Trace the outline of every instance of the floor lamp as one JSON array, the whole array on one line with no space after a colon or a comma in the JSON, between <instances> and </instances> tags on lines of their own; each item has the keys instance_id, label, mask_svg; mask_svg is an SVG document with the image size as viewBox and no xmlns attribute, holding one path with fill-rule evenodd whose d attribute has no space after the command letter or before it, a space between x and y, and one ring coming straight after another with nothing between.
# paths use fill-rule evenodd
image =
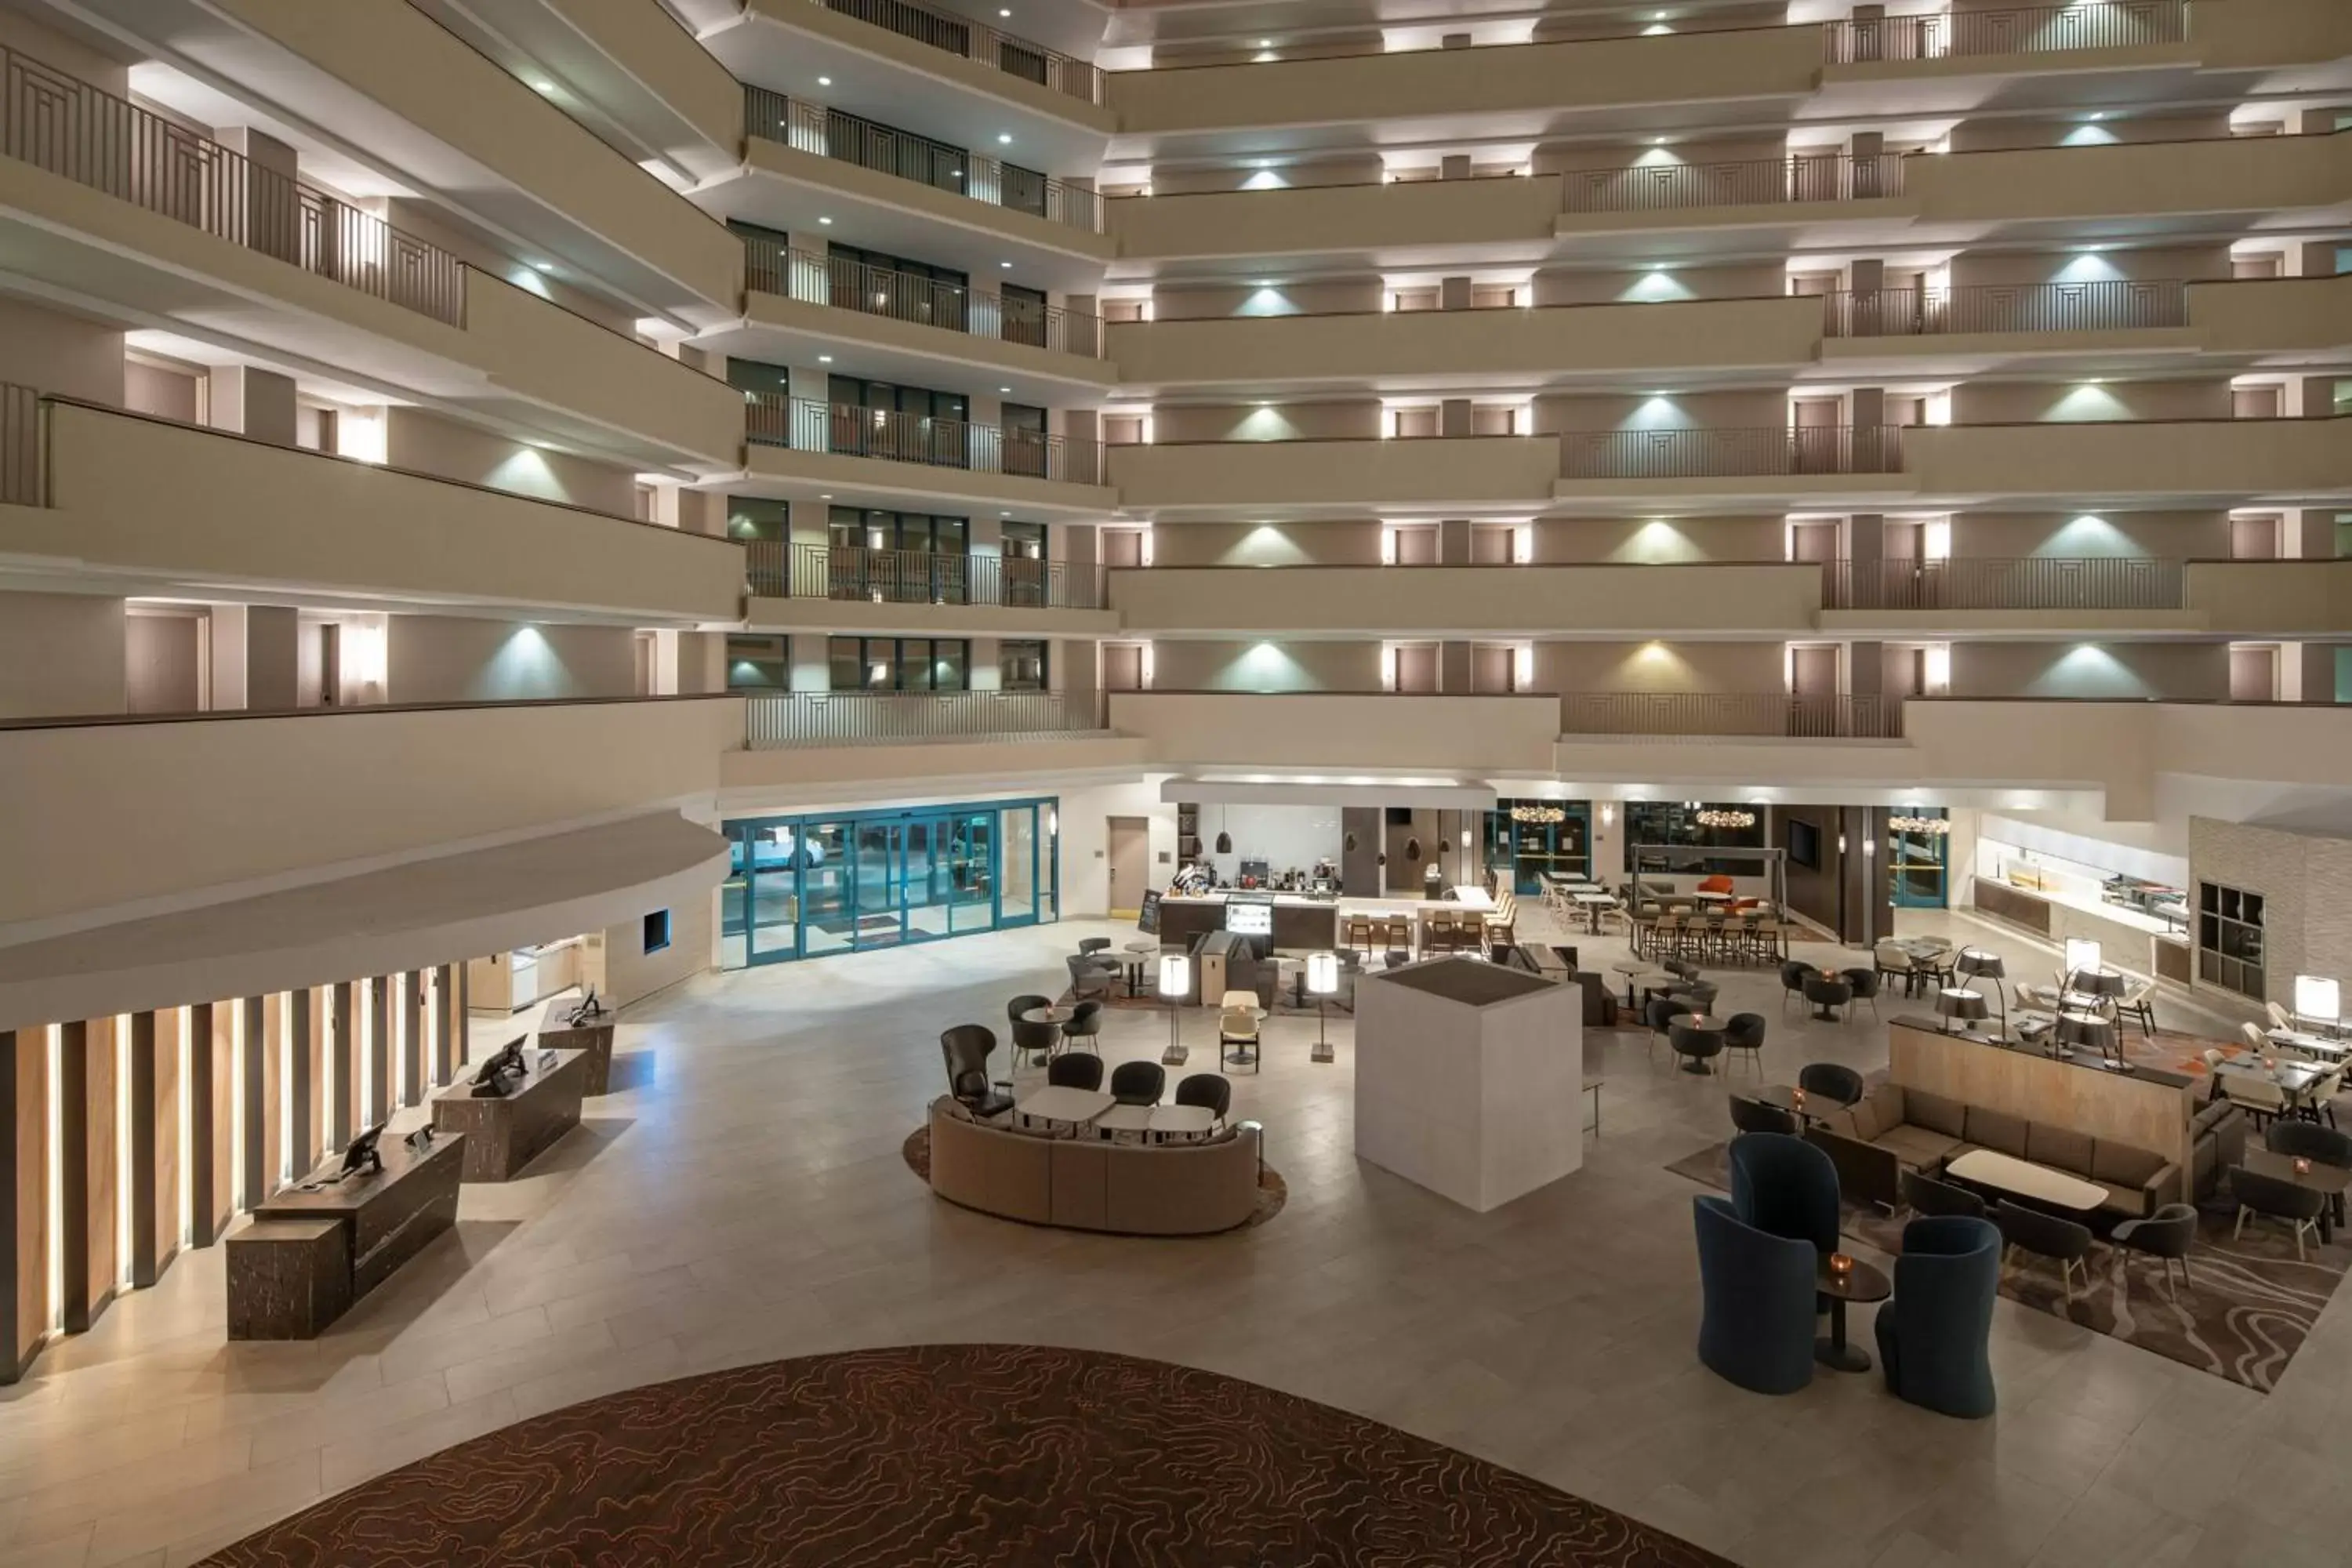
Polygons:
<instances>
[{"instance_id":1,"label":"floor lamp","mask_svg":"<svg viewBox=\"0 0 2352 1568\"><path fill-rule=\"evenodd\" d=\"M1338 990L1339 964L1337 952L1320 952L1308 954L1307 961L1307 981L1309 991L1316 995L1318 1019L1318 1037L1310 1058L1313 1063L1330 1063L1336 1058L1328 1040L1328 998Z\"/></svg>"},{"instance_id":2,"label":"floor lamp","mask_svg":"<svg viewBox=\"0 0 2352 1568\"><path fill-rule=\"evenodd\" d=\"M1188 1049L1181 1044L1179 1034L1181 1005L1190 989L1191 979L1189 955L1180 952L1165 952L1160 955L1158 974L1158 986L1160 995L1169 1002L1171 1023L1171 1041L1161 1058L1163 1065L1181 1067L1186 1063Z\"/></svg>"}]
</instances>

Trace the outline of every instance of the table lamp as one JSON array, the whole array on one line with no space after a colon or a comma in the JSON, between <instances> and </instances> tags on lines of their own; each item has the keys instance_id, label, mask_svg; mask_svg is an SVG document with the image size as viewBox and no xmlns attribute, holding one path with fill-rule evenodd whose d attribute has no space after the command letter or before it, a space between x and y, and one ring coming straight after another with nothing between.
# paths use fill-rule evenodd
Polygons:
<instances>
[{"instance_id":1,"label":"table lamp","mask_svg":"<svg viewBox=\"0 0 2352 1568\"><path fill-rule=\"evenodd\" d=\"M1179 1038L1181 1005L1192 987L1189 954L1179 952L1163 952L1160 957L1158 976L1159 994L1170 1003L1171 1041L1161 1059L1165 1066L1183 1066L1189 1053Z\"/></svg>"},{"instance_id":2,"label":"table lamp","mask_svg":"<svg viewBox=\"0 0 2352 1568\"><path fill-rule=\"evenodd\" d=\"M1981 993L1965 987L1947 987L1939 991L1935 1003L1935 1010L1946 1020L1945 1034L1955 1033L1951 1026L1954 1022L1973 1023L1984 1020L1990 1014Z\"/></svg>"},{"instance_id":3,"label":"table lamp","mask_svg":"<svg viewBox=\"0 0 2352 1568\"><path fill-rule=\"evenodd\" d=\"M1337 952L1318 952L1307 955L1306 973L1308 990L1317 997L1318 1022L1318 1038L1310 1057L1311 1062L1328 1063L1334 1060L1334 1054L1328 1042L1326 1000L1339 989L1339 962Z\"/></svg>"},{"instance_id":4,"label":"table lamp","mask_svg":"<svg viewBox=\"0 0 2352 1568\"><path fill-rule=\"evenodd\" d=\"M2097 1051L2107 1066L2120 1069L2126 1067L2119 1050L2119 1032L2114 1022L2093 1012L2075 1010L2061 1013L2053 1037L2058 1044Z\"/></svg>"},{"instance_id":5,"label":"table lamp","mask_svg":"<svg viewBox=\"0 0 2352 1568\"><path fill-rule=\"evenodd\" d=\"M1955 972L1958 975L1972 979L1981 978L1994 982L1992 994L2004 1034L2007 1029L2005 987L2000 983L2005 980L2005 963L1999 954L1979 948L1964 948L1955 958Z\"/></svg>"},{"instance_id":6,"label":"table lamp","mask_svg":"<svg viewBox=\"0 0 2352 1568\"><path fill-rule=\"evenodd\" d=\"M2303 974L2294 976L2294 1012L2300 1018L2307 1018L2333 1026L2340 1022L2340 984L2333 978Z\"/></svg>"}]
</instances>

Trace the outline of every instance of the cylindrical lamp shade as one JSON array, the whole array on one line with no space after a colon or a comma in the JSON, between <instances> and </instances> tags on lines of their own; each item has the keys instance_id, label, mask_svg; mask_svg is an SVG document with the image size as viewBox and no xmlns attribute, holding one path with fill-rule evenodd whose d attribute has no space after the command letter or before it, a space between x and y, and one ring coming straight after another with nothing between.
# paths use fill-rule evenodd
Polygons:
<instances>
[{"instance_id":1,"label":"cylindrical lamp shade","mask_svg":"<svg viewBox=\"0 0 2352 1568\"><path fill-rule=\"evenodd\" d=\"M2088 994L2104 996L2122 996L2127 989L2127 978L2119 971L2101 970L2095 973L2077 976L2077 989Z\"/></svg>"},{"instance_id":2,"label":"cylindrical lamp shade","mask_svg":"<svg viewBox=\"0 0 2352 1568\"><path fill-rule=\"evenodd\" d=\"M1172 1001L1188 995L1191 986L1190 955L1179 952L1170 952L1160 955L1158 977L1159 994Z\"/></svg>"},{"instance_id":3,"label":"cylindrical lamp shade","mask_svg":"<svg viewBox=\"0 0 2352 1568\"><path fill-rule=\"evenodd\" d=\"M2064 944L2064 966L2068 974L2098 971L2103 958L2101 945L2096 940L2068 938Z\"/></svg>"},{"instance_id":4,"label":"cylindrical lamp shade","mask_svg":"<svg viewBox=\"0 0 2352 1568\"><path fill-rule=\"evenodd\" d=\"M1962 975L1999 979L2005 978L2005 965L2000 955L1982 949L1968 948L1958 953L1955 962L1955 972Z\"/></svg>"},{"instance_id":5,"label":"cylindrical lamp shade","mask_svg":"<svg viewBox=\"0 0 2352 1568\"><path fill-rule=\"evenodd\" d=\"M1337 953L1332 952L1318 952L1308 954L1307 961L1307 980L1308 991L1318 995L1335 994L1339 988L1339 961Z\"/></svg>"},{"instance_id":6,"label":"cylindrical lamp shade","mask_svg":"<svg viewBox=\"0 0 2352 1568\"><path fill-rule=\"evenodd\" d=\"M2332 978L2298 973L2294 982L2294 1011L2301 1016L2324 1021L2335 1021L2340 1018L2340 984Z\"/></svg>"},{"instance_id":7,"label":"cylindrical lamp shade","mask_svg":"<svg viewBox=\"0 0 2352 1568\"><path fill-rule=\"evenodd\" d=\"M1953 987L1940 990L1935 1002L1935 1010L1948 1021L1971 1023L1983 1020L1989 1016L1986 1001L1982 994L1971 989Z\"/></svg>"},{"instance_id":8,"label":"cylindrical lamp shade","mask_svg":"<svg viewBox=\"0 0 2352 1568\"><path fill-rule=\"evenodd\" d=\"M2116 1031L2112 1022L2096 1015L2079 1011L2070 1011L2060 1014L2055 1028L2055 1037L2063 1044L2097 1051L2103 1056L2112 1055L2116 1049Z\"/></svg>"}]
</instances>

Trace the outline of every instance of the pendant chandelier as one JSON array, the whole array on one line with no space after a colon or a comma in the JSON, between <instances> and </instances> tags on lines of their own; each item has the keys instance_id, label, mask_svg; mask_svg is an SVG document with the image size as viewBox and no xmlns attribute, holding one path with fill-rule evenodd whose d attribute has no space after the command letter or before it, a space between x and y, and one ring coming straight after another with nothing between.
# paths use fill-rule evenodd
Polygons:
<instances>
[{"instance_id":1,"label":"pendant chandelier","mask_svg":"<svg viewBox=\"0 0 2352 1568\"><path fill-rule=\"evenodd\" d=\"M1889 817L1889 830L1897 833L1921 835L1928 837L1944 837L1948 835L1951 826L1948 818L1903 816Z\"/></svg>"},{"instance_id":2,"label":"pendant chandelier","mask_svg":"<svg viewBox=\"0 0 2352 1568\"><path fill-rule=\"evenodd\" d=\"M1515 805L1510 808L1509 816L1514 823L1532 825L1544 825L1556 824L1565 820L1566 815L1564 808L1549 805L1523 803Z\"/></svg>"},{"instance_id":3,"label":"pendant chandelier","mask_svg":"<svg viewBox=\"0 0 2352 1568\"><path fill-rule=\"evenodd\" d=\"M1700 826L1713 829L1743 829L1753 826L1758 820L1755 812L1737 808L1720 809L1711 808L1699 811L1695 819Z\"/></svg>"}]
</instances>

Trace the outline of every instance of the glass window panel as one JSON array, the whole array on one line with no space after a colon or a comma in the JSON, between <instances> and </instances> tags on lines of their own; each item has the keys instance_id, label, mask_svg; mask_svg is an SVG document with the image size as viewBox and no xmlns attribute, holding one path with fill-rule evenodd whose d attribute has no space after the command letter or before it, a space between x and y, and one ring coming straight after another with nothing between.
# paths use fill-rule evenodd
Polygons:
<instances>
[{"instance_id":1,"label":"glass window panel","mask_svg":"<svg viewBox=\"0 0 2352 1568\"><path fill-rule=\"evenodd\" d=\"M1037 917L1036 852L1036 822L1038 807L1027 805L1000 810L998 894L1002 921L1007 925L1032 921Z\"/></svg>"},{"instance_id":2,"label":"glass window panel","mask_svg":"<svg viewBox=\"0 0 2352 1568\"><path fill-rule=\"evenodd\" d=\"M940 690L961 690L966 689L969 643L960 639L940 639L935 644L932 658L932 689Z\"/></svg>"},{"instance_id":3,"label":"glass window panel","mask_svg":"<svg viewBox=\"0 0 2352 1568\"><path fill-rule=\"evenodd\" d=\"M839 691L857 690L866 684L860 638L835 637L828 639L829 689Z\"/></svg>"}]
</instances>

